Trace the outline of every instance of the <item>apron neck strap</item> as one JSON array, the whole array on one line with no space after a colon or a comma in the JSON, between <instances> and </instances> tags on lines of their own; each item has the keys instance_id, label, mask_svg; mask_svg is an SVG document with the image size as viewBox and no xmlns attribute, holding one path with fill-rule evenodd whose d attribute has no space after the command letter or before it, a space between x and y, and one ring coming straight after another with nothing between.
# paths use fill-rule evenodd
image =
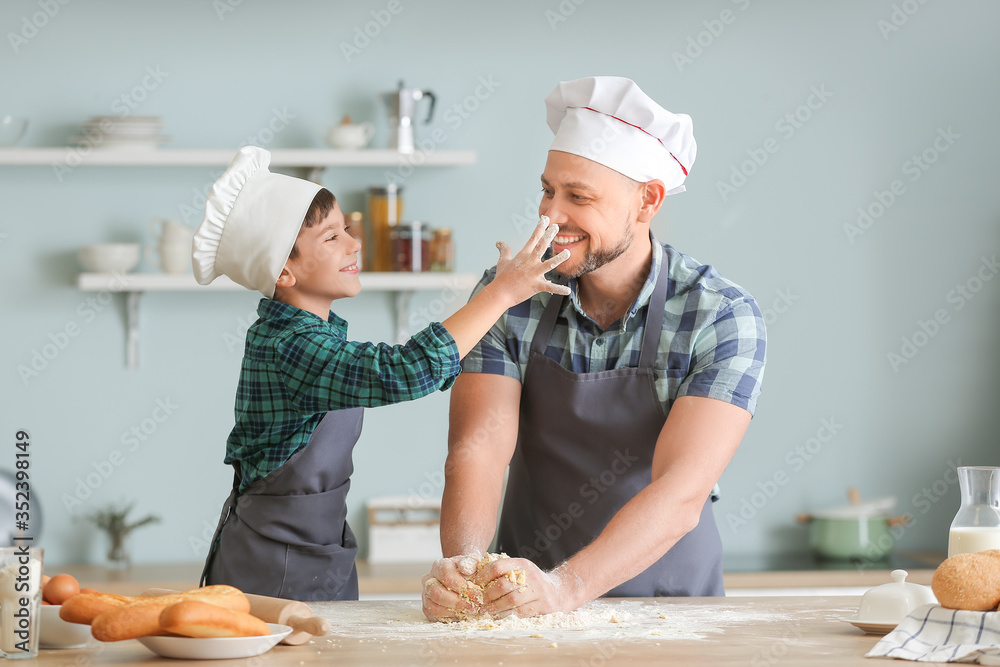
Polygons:
<instances>
[{"instance_id":1,"label":"apron neck strap","mask_svg":"<svg viewBox=\"0 0 1000 667\"><path fill-rule=\"evenodd\" d=\"M662 246L654 243L654 252L661 253L659 271L655 287L649 299L640 354L639 367L652 367L655 361L663 324L663 320L668 284L668 267L666 266L667 258L663 252Z\"/></svg>"},{"instance_id":2,"label":"apron neck strap","mask_svg":"<svg viewBox=\"0 0 1000 667\"><path fill-rule=\"evenodd\" d=\"M553 294L550 299L543 313L533 337L531 347L531 352L544 355L546 349L554 327L555 322L560 311L565 297L563 295Z\"/></svg>"},{"instance_id":3,"label":"apron neck strap","mask_svg":"<svg viewBox=\"0 0 1000 667\"><path fill-rule=\"evenodd\" d=\"M656 244L653 251L661 253L660 267L655 287L649 299L640 354L639 367L652 367L655 362L663 321L668 284L668 274L667 259L661 246ZM565 298L563 295L552 295L545 309L532 339L531 353L544 354Z\"/></svg>"}]
</instances>

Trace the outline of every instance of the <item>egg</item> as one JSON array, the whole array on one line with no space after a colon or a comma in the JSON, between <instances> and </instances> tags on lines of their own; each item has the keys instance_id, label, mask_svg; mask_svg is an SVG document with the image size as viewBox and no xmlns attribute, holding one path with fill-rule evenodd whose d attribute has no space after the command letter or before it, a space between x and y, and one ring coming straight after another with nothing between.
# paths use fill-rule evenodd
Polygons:
<instances>
[{"instance_id":1,"label":"egg","mask_svg":"<svg viewBox=\"0 0 1000 667\"><path fill-rule=\"evenodd\" d=\"M54 605L61 605L64 601L80 592L80 587L76 579L68 574L59 574L52 577L43 590L43 598Z\"/></svg>"}]
</instances>

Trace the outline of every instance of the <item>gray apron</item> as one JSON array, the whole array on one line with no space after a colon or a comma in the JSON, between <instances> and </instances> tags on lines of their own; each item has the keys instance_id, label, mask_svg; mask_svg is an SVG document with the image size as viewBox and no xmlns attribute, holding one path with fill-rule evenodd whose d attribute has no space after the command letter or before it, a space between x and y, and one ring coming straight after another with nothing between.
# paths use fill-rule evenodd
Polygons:
<instances>
[{"instance_id":1,"label":"gray apron","mask_svg":"<svg viewBox=\"0 0 1000 667\"><path fill-rule=\"evenodd\" d=\"M510 555L528 558L547 571L589 545L623 506L651 482L653 450L666 419L656 392L654 364L661 331L668 284L668 267L663 264L649 303L638 367L577 374L566 369L544 353L565 297L552 295L533 338L522 387L518 441L511 463L498 534L499 548ZM698 526L679 540L667 553L645 571L605 594L612 597L663 596L723 596L722 547L711 506L712 498L706 499ZM647 517L650 522L673 520L667 515Z\"/></svg>"},{"instance_id":2,"label":"gray apron","mask_svg":"<svg viewBox=\"0 0 1000 667\"><path fill-rule=\"evenodd\" d=\"M357 542L346 520L346 499L353 470L352 451L361 432L363 407L328 412L319 423L306 446L297 452L281 467L253 483L241 495L238 469L233 489L223 508L201 579L202 584L228 584L248 593L305 601L358 599L358 583L355 565Z\"/></svg>"}]
</instances>

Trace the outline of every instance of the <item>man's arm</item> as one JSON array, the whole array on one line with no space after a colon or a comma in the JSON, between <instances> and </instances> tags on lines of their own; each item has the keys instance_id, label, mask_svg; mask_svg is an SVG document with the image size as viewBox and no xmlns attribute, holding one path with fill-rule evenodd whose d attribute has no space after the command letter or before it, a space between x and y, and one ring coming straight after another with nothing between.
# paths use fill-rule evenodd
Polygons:
<instances>
[{"instance_id":1,"label":"man's arm","mask_svg":"<svg viewBox=\"0 0 1000 667\"><path fill-rule=\"evenodd\" d=\"M473 580L482 585L513 569L525 570L528 584L520 588L506 579L498 579L486 591L486 611L497 612L514 609L522 616L572 610L643 572L697 525L704 502L734 454L751 419L750 412L726 402L702 397L685 396L675 401L658 439L654 453L651 483L624 506L592 543L549 573L544 573L525 559L498 560Z\"/></svg>"},{"instance_id":2,"label":"man's arm","mask_svg":"<svg viewBox=\"0 0 1000 667\"><path fill-rule=\"evenodd\" d=\"M518 431L521 384L517 379L485 373L467 373L459 376L452 390L449 429L449 451L445 466L445 488L442 501L441 522L442 549L445 557L486 551L494 536L504 473L514 453Z\"/></svg>"},{"instance_id":3,"label":"man's arm","mask_svg":"<svg viewBox=\"0 0 1000 667\"><path fill-rule=\"evenodd\" d=\"M433 619L452 617L457 609L472 611L467 602L461 601L456 592L466 586L466 580L457 568L461 555L485 553L494 536L505 470L514 452L517 440L521 383L515 378L485 373L464 373L458 377L451 391L449 435L449 451L445 466L446 479L441 511L441 539L444 559L437 562L424 580L423 598L425 615Z\"/></svg>"}]
</instances>

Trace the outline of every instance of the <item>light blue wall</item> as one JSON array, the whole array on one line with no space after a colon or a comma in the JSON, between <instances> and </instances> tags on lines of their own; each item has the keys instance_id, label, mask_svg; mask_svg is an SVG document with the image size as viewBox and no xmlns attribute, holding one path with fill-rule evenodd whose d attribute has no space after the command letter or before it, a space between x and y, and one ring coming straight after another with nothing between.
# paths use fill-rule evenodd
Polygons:
<instances>
[{"instance_id":1,"label":"light blue wall","mask_svg":"<svg viewBox=\"0 0 1000 667\"><path fill-rule=\"evenodd\" d=\"M518 221L533 207L549 137L542 100L558 81L596 74L629 75L667 108L692 115L700 149L685 195L671 198L653 225L659 237L716 268L755 293L769 321L768 368L757 416L722 481L725 496L715 508L728 554L803 551L808 537L793 515L841 503L851 483L869 498L893 493L916 520L902 535L903 548L942 550L959 495L945 471L956 463L999 464L995 423L1000 372L1000 282L995 264L1000 204L996 179L1000 4L988 1L680 2L328 2L244 0L220 15L224 1L145 2L18 0L0 6L0 112L30 116L32 124L23 146L61 146L89 116L115 113L120 96L144 97L131 113L163 116L172 147L236 149L282 114L291 116L269 147L322 147L322 134L346 112L380 127L374 145L385 145L385 121L375 97L400 80L438 93L440 108L432 124L447 135L440 147L478 150L475 167L426 169L405 180L407 215L456 228L458 270L479 272L494 260L493 241L523 237ZM133 554L138 562L197 561L231 479L222 461L241 355L228 341L241 335L256 299L250 294L151 293L143 297L141 369L124 369L124 306L120 296L97 313L75 287L77 247L102 240L149 240L146 223L159 215L197 224L199 199L220 168L77 168L58 181L50 167L0 167L0 278L5 286L0 398L1 467L12 467L15 430L31 430L33 500L45 509L44 543L50 562L101 561L103 544L61 501L118 449L122 462L73 513L83 514L113 499L135 499L138 514L157 512L164 521L137 534ZM445 451L447 395L370 411L357 453L350 516L364 540L363 501L370 496L435 488ZM337 305L358 339L391 338L390 297L375 293ZM324 181L350 208L359 207L365 187L385 182L381 169L330 169ZM17 370L70 323L80 330L38 376L23 382ZM900 193L875 222L851 240L845 229L897 179ZM146 440L128 452L121 434L153 417L159 400L176 407ZM400 10L349 63L341 48L390 6ZM925 343L907 363L893 367L886 355L901 352L903 336ZM917 177L907 162L925 152L936 161ZM470 98L485 79L496 87L475 104ZM920 332L939 310L943 321L930 337ZM978 290L970 300L950 292L963 283ZM477 107L462 119L453 106Z\"/></svg>"}]
</instances>

